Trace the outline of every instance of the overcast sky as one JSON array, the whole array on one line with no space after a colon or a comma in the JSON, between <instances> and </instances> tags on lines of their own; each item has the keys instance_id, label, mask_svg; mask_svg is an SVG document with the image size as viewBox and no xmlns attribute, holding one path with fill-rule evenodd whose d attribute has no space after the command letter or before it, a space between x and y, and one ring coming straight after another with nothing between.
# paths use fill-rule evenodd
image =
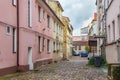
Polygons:
<instances>
[{"instance_id":1,"label":"overcast sky","mask_svg":"<svg viewBox=\"0 0 120 80\"><path fill-rule=\"evenodd\" d=\"M91 20L92 20L94 12L96 11L96 7L95 2L97 0L58 0L61 4L64 10L64 11L63 15L69 17L71 21L71 23L74 29L73 34L75 36L79 36L80 34L80 28L82 27L86 27Z\"/></svg>"}]
</instances>

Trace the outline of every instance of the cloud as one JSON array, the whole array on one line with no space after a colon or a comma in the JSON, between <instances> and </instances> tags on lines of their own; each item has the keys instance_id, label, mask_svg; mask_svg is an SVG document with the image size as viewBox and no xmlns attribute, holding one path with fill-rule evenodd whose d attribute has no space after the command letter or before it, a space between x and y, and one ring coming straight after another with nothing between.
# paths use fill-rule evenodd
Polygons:
<instances>
[{"instance_id":1,"label":"cloud","mask_svg":"<svg viewBox=\"0 0 120 80\"><path fill-rule=\"evenodd\" d=\"M81 27L86 26L85 24L88 24L89 21L86 21L93 17L93 14L95 11L96 10L95 3L96 0L59 0L57 1L61 1L60 2L63 7L64 11L63 15L66 16L68 16L70 18L72 26L74 27L74 32L73 33L74 35L79 35L80 33L80 31L79 31ZM78 31L78 34L77 33Z\"/></svg>"},{"instance_id":2,"label":"cloud","mask_svg":"<svg viewBox=\"0 0 120 80\"><path fill-rule=\"evenodd\" d=\"M79 36L81 32L80 31L81 28L79 27L80 28L75 28L73 32L74 37L75 36Z\"/></svg>"},{"instance_id":3,"label":"cloud","mask_svg":"<svg viewBox=\"0 0 120 80\"><path fill-rule=\"evenodd\" d=\"M82 27L87 27L90 22L91 22L93 18L91 17L88 19L83 21L82 24L83 24Z\"/></svg>"}]
</instances>

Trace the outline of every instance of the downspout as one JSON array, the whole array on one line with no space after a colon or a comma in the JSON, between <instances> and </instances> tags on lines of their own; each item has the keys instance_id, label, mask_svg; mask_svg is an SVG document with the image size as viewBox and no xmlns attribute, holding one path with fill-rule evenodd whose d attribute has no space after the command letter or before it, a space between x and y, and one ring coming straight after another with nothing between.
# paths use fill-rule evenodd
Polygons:
<instances>
[{"instance_id":1,"label":"downspout","mask_svg":"<svg viewBox=\"0 0 120 80\"><path fill-rule=\"evenodd\" d=\"M17 65L19 71L19 0L17 0Z\"/></svg>"},{"instance_id":2,"label":"downspout","mask_svg":"<svg viewBox=\"0 0 120 80\"><path fill-rule=\"evenodd\" d=\"M106 0L104 0L104 22L105 24L104 25L105 29L104 27L105 31L104 34L105 38L104 39L103 44L104 48L103 46L104 50L104 57L106 60L106 47L107 35L107 28L106 19L107 21L106 16Z\"/></svg>"}]
</instances>

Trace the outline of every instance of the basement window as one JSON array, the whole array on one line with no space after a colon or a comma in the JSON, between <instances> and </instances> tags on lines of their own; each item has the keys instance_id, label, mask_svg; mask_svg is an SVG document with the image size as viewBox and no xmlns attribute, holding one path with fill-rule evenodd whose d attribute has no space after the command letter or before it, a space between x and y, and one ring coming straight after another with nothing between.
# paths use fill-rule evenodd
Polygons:
<instances>
[{"instance_id":1,"label":"basement window","mask_svg":"<svg viewBox=\"0 0 120 80\"><path fill-rule=\"evenodd\" d=\"M6 26L6 33L7 35L11 35L11 26L7 25Z\"/></svg>"}]
</instances>

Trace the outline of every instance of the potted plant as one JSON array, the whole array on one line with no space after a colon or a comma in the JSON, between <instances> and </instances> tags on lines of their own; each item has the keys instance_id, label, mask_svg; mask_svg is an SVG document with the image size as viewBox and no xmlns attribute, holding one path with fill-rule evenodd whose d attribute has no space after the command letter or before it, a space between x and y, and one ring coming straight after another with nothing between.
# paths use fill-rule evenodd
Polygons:
<instances>
[{"instance_id":1,"label":"potted plant","mask_svg":"<svg viewBox=\"0 0 120 80\"><path fill-rule=\"evenodd\" d=\"M57 52L55 51L57 50L53 50L53 53Z\"/></svg>"}]
</instances>

